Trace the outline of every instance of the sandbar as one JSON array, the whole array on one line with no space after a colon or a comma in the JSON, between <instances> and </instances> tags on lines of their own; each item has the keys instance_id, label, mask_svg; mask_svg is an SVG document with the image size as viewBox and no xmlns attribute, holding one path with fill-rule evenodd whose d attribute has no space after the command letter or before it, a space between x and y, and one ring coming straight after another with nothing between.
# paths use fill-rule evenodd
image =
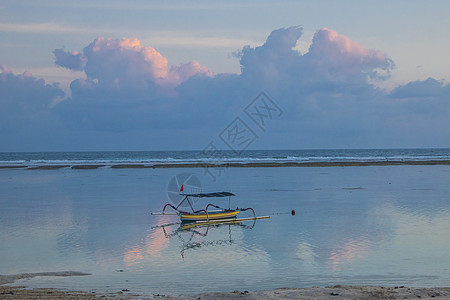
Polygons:
<instances>
[{"instance_id":1,"label":"sandbar","mask_svg":"<svg viewBox=\"0 0 450 300\"><path fill-rule=\"evenodd\" d=\"M92 164L88 165L72 165L71 168L74 169L84 169L88 170L91 169L95 169L103 167L105 167L108 165L100 164Z\"/></svg>"},{"instance_id":2,"label":"sandbar","mask_svg":"<svg viewBox=\"0 0 450 300\"><path fill-rule=\"evenodd\" d=\"M115 169L132 169L151 168L155 169L170 168L260 168L283 167L350 167L373 166L397 166L410 165L423 166L450 165L450 160L379 160L375 161L323 161L301 162L204 162L172 163L144 164L140 163L114 164L76 164L54 165L50 164L46 165L0 165L0 169L16 169L20 168L30 170L57 170L63 168L82 169L86 170L107 167Z\"/></svg>"},{"instance_id":3,"label":"sandbar","mask_svg":"<svg viewBox=\"0 0 450 300\"><path fill-rule=\"evenodd\" d=\"M31 166L27 168L30 170L59 170L57 169L72 167L69 165L42 165L38 166Z\"/></svg>"},{"instance_id":4,"label":"sandbar","mask_svg":"<svg viewBox=\"0 0 450 300\"><path fill-rule=\"evenodd\" d=\"M421 165L425 166L430 165L450 165L450 160L429 160L413 161L407 160L403 161L393 160L391 161L387 160L385 161L355 161L311 162L260 162L238 163L220 163L216 164L208 163L191 163L169 164L157 164L150 166L153 168L220 168L255 167L265 167L263 168L272 167L335 167L358 166L385 166L408 165Z\"/></svg>"}]
</instances>

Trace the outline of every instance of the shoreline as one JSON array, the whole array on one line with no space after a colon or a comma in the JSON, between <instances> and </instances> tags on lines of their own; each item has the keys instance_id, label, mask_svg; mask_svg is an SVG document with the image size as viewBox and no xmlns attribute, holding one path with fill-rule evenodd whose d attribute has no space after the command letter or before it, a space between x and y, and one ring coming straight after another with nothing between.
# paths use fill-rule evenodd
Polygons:
<instances>
[{"instance_id":1,"label":"shoreline","mask_svg":"<svg viewBox=\"0 0 450 300\"><path fill-rule=\"evenodd\" d=\"M181 163L149 164L138 163L134 164L93 164L65 164L61 165L57 164L35 165L0 165L0 169L14 169L37 170L56 170L66 168L77 170L89 170L101 168L124 169L137 169L150 168L154 169L175 168L261 168L284 167L349 167L372 166L391 166L414 165L420 166L443 165L450 165L450 160L388 160L384 161L334 161L330 162L325 161L307 162L255 162L241 163L237 162L223 163L218 163L218 164L198 162L192 163Z\"/></svg>"},{"instance_id":2,"label":"shoreline","mask_svg":"<svg viewBox=\"0 0 450 300\"><path fill-rule=\"evenodd\" d=\"M154 294L138 294L126 289L118 292L76 291L48 288L28 288L24 286L13 286L7 285L21 279L27 279L39 276L86 276L92 274L72 271L64 271L62 272L52 272L26 273L10 275L0 275L0 299L88 299L149 299L160 298L178 300L198 299L207 300L244 299L361 299L450 299L450 287L433 287L429 288L398 286L372 286L368 285L356 286L348 286L340 285L321 287L297 288L279 288L271 290L250 291L216 292L212 292L189 295L172 296L153 293Z\"/></svg>"},{"instance_id":3,"label":"shoreline","mask_svg":"<svg viewBox=\"0 0 450 300\"><path fill-rule=\"evenodd\" d=\"M61 271L57 272L46 272L28 273L24 273L9 275L0 275L0 286L6 284L13 283L17 280L35 278L33 277L44 276L69 277L70 276L84 276L91 275L91 273L80 272L74 271Z\"/></svg>"}]
</instances>

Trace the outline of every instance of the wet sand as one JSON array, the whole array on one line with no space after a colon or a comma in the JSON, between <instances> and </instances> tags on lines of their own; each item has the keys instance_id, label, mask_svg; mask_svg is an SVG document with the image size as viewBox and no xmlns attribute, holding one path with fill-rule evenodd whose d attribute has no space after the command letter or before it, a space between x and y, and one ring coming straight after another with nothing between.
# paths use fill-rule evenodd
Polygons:
<instances>
[{"instance_id":1,"label":"wet sand","mask_svg":"<svg viewBox=\"0 0 450 300\"><path fill-rule=\"evenodd\" d=\"M218 300L225 299L319 299L323 300L346 299L450 299L450 288L419 288L397 287L356 286L335 286L331 287L317 287L296 289L286 288L277 289L268 291L244 292L237 291L229 293L207 293L184 297L172 298L175 299L199 299L210 300L214 299Z\"/></svg>"},{"instance_id":2,"label":"wet sand","mask_svg":"<svg viewBox=\"0 0 450 300\"><path fill-rule=\"evenodd\" d=\"M202 162L188 163L145 164L115 164L111 165L105 164L85 164L63 165L6 165L0 166L0 169L16 169L20 168L30 170L55 170L63 168L82 169L95 169L104 167L108 167L116 169L163 168L257 168L280 167L326 167L369 166L388 166L411 165L425 166L436 165L450 165L450 160L416 160L412 161L404 160L387 160L385 161L352 161L316 162L260 162L240 163L236 162L232 163L206 163Z\"/></svg>"},{"instance_id":3,"label":"wet sand","mask_svg":"<svg viewBox=\"0 0 450 300\"><path fill-rule=\"evenodd\" d=\"M0 275L0 299L150 299L161 298L178 300L197 299L209 300L234 299L334 299L446 299L450 299L450 288L441 287L437 288L411 288L403 286L388 287L372 286L343 286L339 285L327 287L295 288L283 288L265 291L244 291L222 292L204 293L192 295L172 296L159 294L143 295L134 294L132 291L125 289L117 293L102 293L94 291L69 291L44 288L40 288L28 289L23 286L10 286L6 285L21 279L27 279L39 276L86 276L91 274L87 273L69 271L63 272L54 272L26 273L11 275Z\"/></svg>"},{"instance_id":4,"label":"wet sand","mask_svg":"<svg viewBox=\"0 0 450 300\"><path fill-rule=\"evenodd\" d=\"M257 291L253 292L243 291L208 293L175 297L157 294L147 295L139 295L131 293L127 291L116 293L105 293L74 291L60 291L52 289L26 289L23 287L9 287L0 285L0 299L153 299L158 298L178 300L197 299L207 300L244 299L318 299L326 300L349 299L438 299L450 299L450 288L424 288L392 287L362 286L349 286L317 287L296 289L286 288L276 289L268 291Z\"/></svg>"},{"instance_id":5,"label":"wet sand","mask_svg":"<svg viewBox=\"0 0 450 300\"><path fill-rule=\"evenodd\" d=\"M29 273L25 273L10 275L0 275L0 285L11 283L14 283L16 280L33 278L39 276L59 276L63 277L74 276L84 276L91 275L90 273L86 273L73 271L64 271L60 272L49 272Z\"/></svg>"},{"instance_id":6,"label":"wet sand","mask_svg":"<svg viewBox=\"0 0 450 300\"><path fill-rule=\"evenodd\" d=\"M51 272L29 273L25 273L10 275L0 275L0 299L132 299L139 298L138 295L128 294L127 296L124 292L116 293L100 293L85 291L68 291L45 288L39 288L29 289L24 286L7 286L15 281L23 279L28 279L40 276L55 276L59 277L78 276L85 276L92 275L89 273L78 272L72 271L65 271L61 272Z\"/></svg>"}]
</instances>

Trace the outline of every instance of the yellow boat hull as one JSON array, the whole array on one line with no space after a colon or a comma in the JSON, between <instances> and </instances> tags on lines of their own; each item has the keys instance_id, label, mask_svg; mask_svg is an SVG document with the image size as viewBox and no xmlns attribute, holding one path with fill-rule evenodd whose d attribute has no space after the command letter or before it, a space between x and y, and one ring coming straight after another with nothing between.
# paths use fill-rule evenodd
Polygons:
<instances>
[{"instance_id":1,"label":"yellow boat hull","mask_svg":"<svg viewBox=\"0 0 450 300\"><path fill-rule=\"evenodd\" d=\"M240 211L238 210L230 210L232 211L215 212L211 212L206 215L206 213L201 212L203 213L190 214L182 213L180 214L180 218L182 222L188 222L199 221L214 220L232 218L236 217L237 215Z\"/></svg>"}]
</instances>

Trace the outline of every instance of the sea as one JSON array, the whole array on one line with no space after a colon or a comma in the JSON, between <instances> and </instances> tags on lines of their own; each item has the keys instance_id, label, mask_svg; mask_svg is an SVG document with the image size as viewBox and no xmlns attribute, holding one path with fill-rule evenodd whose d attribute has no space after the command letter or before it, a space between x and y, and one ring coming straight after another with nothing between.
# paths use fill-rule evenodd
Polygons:
<instances>
[{"instance_id":1,"label":"sea","mask_svg":"<svg viewBox=\"0 0 450 300\"><path fill-rule=\"evenodd\" d=\"M62 164L104 164L108 165L123 164L165 164L188 163L225 163L232 162L241 163L264 162L341 162L358 161L363 162L396 160L401 161L434 160L450 160L450 149L442 148L430 149L339 149L317 150L246 150L242 151L222 150L215 151L208 149L201 151L109 151L103 152L99 151L91 152L0 152L0 166L17 165L32 166Z\"/></svg>"},{"instance_id":2,"label":"sea","mask_svg":"<svg viewBox=\"0 0 450 300\"><path fill-rule=\"evenodd\" d=\"M450 149L378 149L374 150L251 150L240 152L226 151L213 157L203 151L85 152L0 153L0 271L0 275L42 272L78 271L92 275L63 277L43 276L16 281L16 285L99 292L116 292L149 295L185 295L214 291L248 291L290 287L294 288L337 285L432 286L450 286L450 280L450 165L394 165L290 167L210 168L197 167L145 168L126 167L133 164L146 165L209 162L213 159L218 162L341 162L450 160ZM200 198L193 202L194 209L203 209L210 203L227 208L253 208L257 216L267 216L271 218L230 224L216 224L205 226L184 226L175 214L160 215L165 205L179 203L181 184L187 193L229 191L236 195L230 198ZM91 169L75 169L72 165L102 165ZM239 218L252 216L251 210L239 213ZM55 168L33 168L33 166L59 166Z\"/></svg>"}]
</instances>

